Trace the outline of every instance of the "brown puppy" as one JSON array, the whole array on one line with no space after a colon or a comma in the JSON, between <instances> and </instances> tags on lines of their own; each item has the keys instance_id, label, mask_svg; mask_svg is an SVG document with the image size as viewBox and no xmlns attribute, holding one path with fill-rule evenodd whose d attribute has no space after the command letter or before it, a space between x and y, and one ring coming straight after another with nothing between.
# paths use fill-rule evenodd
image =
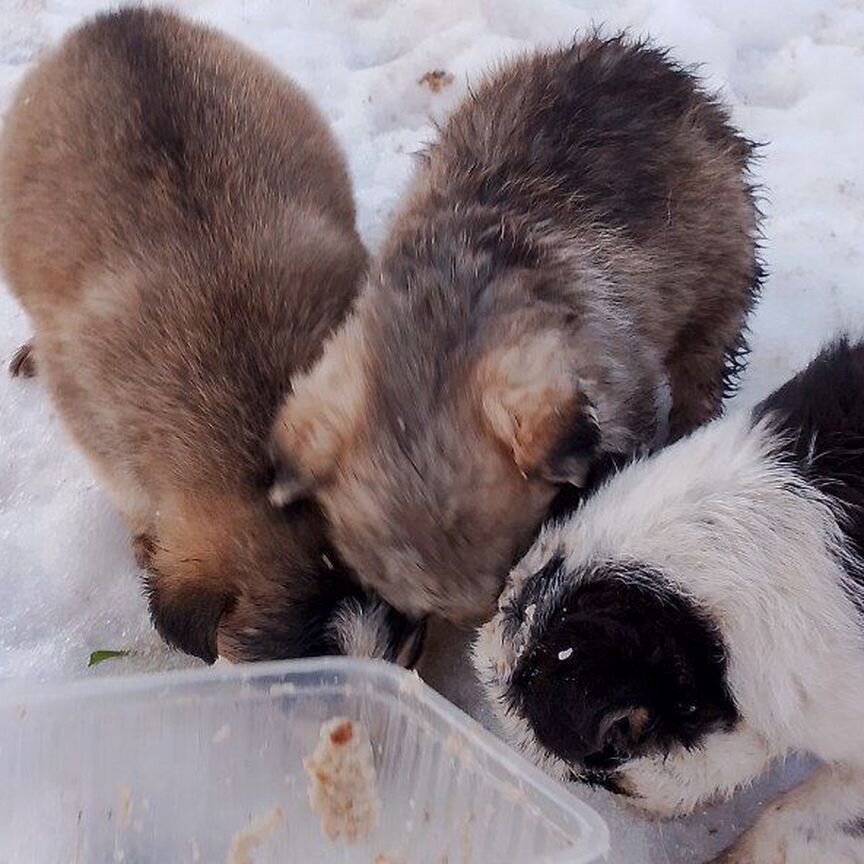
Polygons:
<instances>
[{"instance_id":1,"label":"brown puppy","mask_svg":"<svg viewBox=\"0 0 864 864\"><path fill-rule=\"evenodd\" d=\"M238 44L163 11L127 10L99 17L75 31L25 79L7 119L0 150L0 251L8 281L34 321L36 361L63 419L133 529L139 561L149 568L148 587L154 622L167 641L207 660L270 658L343 651L394 657L408 633L406 622L355 584L327 545L321 517L312 506L281 514L266 501L271 470L267 447L272 420L292 374L314 362L325 336L343 319L365 266L365 253L355 231L353 201L345 163L322 117L298 88ZM26 349L13 360L13 372L34 371Z\"/></svg>"},{"instance_id":2,"label":"brown puppy","mask_svg":"<svg viewBox=\"0 0 864 864\"><path fill-rule=\"evenodd\" d=\"M284 463L272 497L282 502L313 493L332 520L334 543L363 579L404 612L434 611L455 619L487 613L509 567L544 515L559 483L580 485L599 454L624 453L683 434L716 415L742 355L742 332L758 286L757 215L747 177L751 146L730 127L725 109L704 93L692 76L650 46L595 38L561 50L525 57L487 79L452 116L429 152L352 316L311 372L297 381L273 432Z\"/></svg>"}]
</instances>

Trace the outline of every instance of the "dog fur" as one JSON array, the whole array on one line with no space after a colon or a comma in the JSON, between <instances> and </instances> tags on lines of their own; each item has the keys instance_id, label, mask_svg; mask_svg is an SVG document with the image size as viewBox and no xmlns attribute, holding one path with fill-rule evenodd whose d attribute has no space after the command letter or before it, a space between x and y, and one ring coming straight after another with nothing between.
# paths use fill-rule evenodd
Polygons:
<instances>
[{"instance_id":1,"label":"dog fur","mask_svg":"<svg viewBox=\"0 0 864 864\"><path fill-rule=\"evenodd\" d=\"M8 282L32 319L36 340L13 360L12 373L33 374L37 365L64 423L132 528L137 559L148 569L146 584L154 624L169 643L211 662L218 653L236 661L351 650L392 657L394 632L408 631L377 598L360 589L327 541L322 517L313 505L280 513L266 499L273 471L267 447L273 418L293 375L312 365L326 336L341 322L356 292L367 258L354 228L354 204L344 161L320 113L296 86L234 41L162 10L129 9L96 17L71 34L26 77L7 116L0 149L0 255ZM359 639L365 621L373 630Z\"/></svg>"},{"instance_id":2,"label":"dog fur","mask_svg":"<svg viewBox=\"0 0 864 864\"><path fill-rule=\"evenodd\" d=\"M273 430L282 465L272 496L277 503L314 495L331 519L335 545L363 580L403 611L467 620L490 613L506 573L529 543L561 484L582 485L597 456L629 452L679 436L716 415L742 355L744 324L757 292L760 270L756 254L758 217L747 175L753 147L730 127L726 110L662 51L623 39L591 38L563 49L529 55L488 76L446 123L430 148L350 319L328 344L318 365L297 380Z\"/></svg>"},{"instance_id":3,"label":"dog fur","mask_svg":"<svg viewBox=\"0 0 864 864\"><path fill-rule=\"evenodd\" d=\"M554 774L582 776L630 796L635 805L663 817L687 813L710 799L728 796L763 772L769 764L794 752L811 752L825 763L809 780L768 807L740 841L717 860L733 864L834 864L864 861L864 736L859 688L864 682L864 571L861 558L864 510L864 344L841 339L752 412L720 419L651 457L639 460L610 479L569 518L546 525L534 547L511 574L494 619L481 630L475 648L475 665L511 737ZM693 634L701 631L701 644L714 647L699 654ZM605 604L591 600L605 591Z\"/></svg>"}]
</instances>

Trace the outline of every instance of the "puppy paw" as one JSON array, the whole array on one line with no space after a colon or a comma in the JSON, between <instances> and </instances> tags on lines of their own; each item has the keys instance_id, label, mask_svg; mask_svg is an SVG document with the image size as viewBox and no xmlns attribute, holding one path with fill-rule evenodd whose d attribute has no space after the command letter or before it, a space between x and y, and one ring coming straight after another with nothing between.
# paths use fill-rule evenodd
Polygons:
<instances>
[{"instance_id":1,"label":"puppy paw","mask_svg":"<svg viewBox=\"0 0 864 864\"><path fill-rule=\"evenodd\" d=\"M34 347L32 341L28 341L17 350L9 364L9 372L12 377L31 378L35 377L37 373L35 354Z\"/></svg>"},{"instance_id":2,"label":"puppy paw","mask_svg":"<svg viewBox=\"0 0 864 864\"><path fill-rule=\"evenodd\" d=\"M626 806L639 812L641 816L654 820L663 821L688 815L711 794L712 790L698 783L698 777L690 776L684 771L677 771L675 761L671 757L666 761L649 757L635 761L616 777L616 783Z\"/></svg>"}]
</instances>

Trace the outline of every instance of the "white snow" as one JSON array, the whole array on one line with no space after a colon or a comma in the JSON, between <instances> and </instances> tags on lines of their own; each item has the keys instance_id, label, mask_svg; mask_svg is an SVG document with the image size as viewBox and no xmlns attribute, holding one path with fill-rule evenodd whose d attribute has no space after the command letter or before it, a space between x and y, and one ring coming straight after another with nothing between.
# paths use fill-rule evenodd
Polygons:
<instances>
[{"instance_id":1,"label":"white snow","mask_svg":"<svg viewBox=\"0 0 864 864\"><path fill-rule=\"evenodd\" d=\"M753 320L753 356L738 405L750 405L784 379L840 328L864 329L864 286L860 277L864 231L864 4L859 0L690 0L356 0L294 0L290 2L201 0L174 5L221 28L268 56L310 91L323 108L348 154L356 187L361 231L372 248L382 239L389 215L412 168L412 153L433 135L430 116L440 118L464 95L467 83L492 63L531 46L555 43L596 24L649 34L687 63L703 63L703 75L733 105L735 121L752 138L767 142L757 175L765 187L767 280L763 300ZM0 373L0 678L123 674L191 662L165 650L149 628L124 527L90 477L83 459L72 449L38 381L14 381ZM752 806L765 795L765 787L703 817L662 827L648 826L599 795L590 796L611 822L617 860L687 862L702 860L752 817ZM5 108L20 77L45 47L103 4L92 0L0 0L0 112ZM25 316L5 290L0 290L0 358L5 362L30 332ZM457 700L479 713L465 666L454 679L453 663L432 660L429 674ZM132 648L137 655L86 669L91 650ZM454 79L438 92L417 82L426 73L440 68Z\"/></svg>"}]
</instances>

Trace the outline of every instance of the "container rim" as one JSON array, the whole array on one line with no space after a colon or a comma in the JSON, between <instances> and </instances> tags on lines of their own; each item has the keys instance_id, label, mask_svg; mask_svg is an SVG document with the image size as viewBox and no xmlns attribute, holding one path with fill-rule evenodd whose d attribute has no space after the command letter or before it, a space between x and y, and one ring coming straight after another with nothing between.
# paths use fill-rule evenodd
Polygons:
<instances>
[{"instance_id":1,"label":"container rim","mask_svg":"<svg viewBox=\"0 0 864 864\"><path fill-rule=\"evenodd\" d=\"M27 705L46 705L93 697L115 699L194 684L246 683L265 678L307 674L342 674L357 672L368 678L388 681L393 689L424 703L440 719L470 739L479 750L496 762L506 764L515 761L523 782L558 807L576 816L583 825L585 853L605 858L609 850L610 839L607 824L593 809L575 796L565 785L550 778L517 751L506 744L457 706L438 693L415 673L385 661L345 657L325 657L273 661L147 673L124 676L107 676L92 680L80 679L61 681L21 681L16 679L0 681L0 708L21 708ZM572 864L572 852L566 850L543 858L536 864Z\"/></svg>"}]
</instances>

